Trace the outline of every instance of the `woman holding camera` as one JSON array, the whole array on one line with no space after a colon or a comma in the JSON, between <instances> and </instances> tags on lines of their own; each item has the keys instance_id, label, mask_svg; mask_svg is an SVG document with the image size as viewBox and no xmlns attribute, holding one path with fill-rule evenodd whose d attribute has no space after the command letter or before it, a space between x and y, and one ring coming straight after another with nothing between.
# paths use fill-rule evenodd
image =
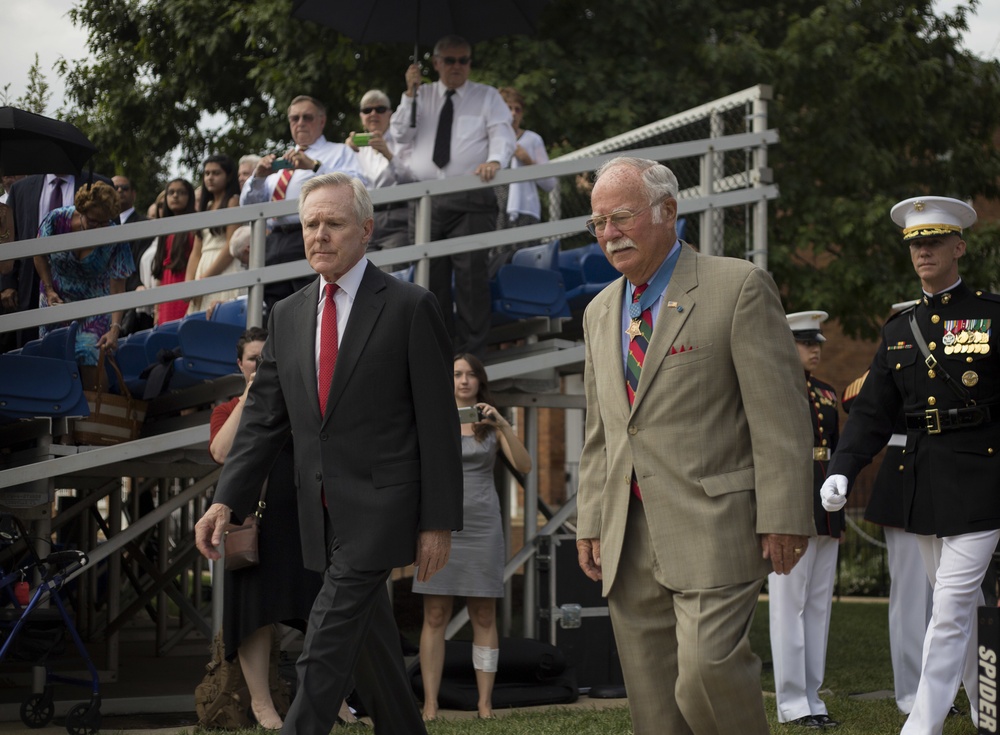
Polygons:
<instances>
[{"instance_id":1,"label":"woman holding camera","mask_svg":"<svg viewBox=\"0 0 1000 735\"><path fill-rule=\"evenodd\" d=\"M478 408L479 421L461 423L464 479L464 522L462 531L453 532L450 558L445 567L426 583L414 581L413 590L424 595L424 617L420 643L420 668L424 692L423 716L425 720L437 719L438 697L443 670L446 626L452 615L454 595L465 596L473 629L472 657L478 689L478 713L481 718L492 718L492 692L499 656L495 600L503 596L503 573L505 558L499 499L493 478L495 458L499 449L519 473L531 471L531 458L512 426L493 405L489 393L485 368L478 358L470 354L460 354L454 360L455 395L457 406Z\"/></svg>"}]
</instances>

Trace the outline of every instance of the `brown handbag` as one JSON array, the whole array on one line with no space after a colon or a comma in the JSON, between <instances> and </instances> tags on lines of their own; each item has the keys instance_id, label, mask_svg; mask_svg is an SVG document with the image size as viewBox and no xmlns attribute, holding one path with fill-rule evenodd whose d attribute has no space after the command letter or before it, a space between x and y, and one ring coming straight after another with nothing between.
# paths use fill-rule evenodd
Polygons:
<instances>
[{"instance_id":1,"label":"brown handbag","mask_svg":"<svg viewBox=\"0 0 1000 735\"><path fill-rule=\"evenodd\" d=\"M234 571L259 564L259 537L263 512L266 507L265 498L267 490L267 481L265 480L257 507L254 512L249 515L242 524L228 524L224 532L224 568L228 571Z\"/></svg>"}]
</instances>

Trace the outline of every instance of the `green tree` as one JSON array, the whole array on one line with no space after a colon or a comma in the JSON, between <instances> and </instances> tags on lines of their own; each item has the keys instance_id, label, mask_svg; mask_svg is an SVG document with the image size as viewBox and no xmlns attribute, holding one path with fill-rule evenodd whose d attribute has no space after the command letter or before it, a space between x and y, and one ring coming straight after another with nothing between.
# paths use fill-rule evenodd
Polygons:
<instances>
[{"instance_id":1,"label":"green tree","mask_svg":"<svg viewBox=\"0 0 1000 735\"><path fill-rule=\"evenodd\" d=\"M51 94L49 90L49 85L41 68L39 56L36 52L34 62L29 69L26 89L24 94L13 103L15 107L41 115L45 113ZM3 103L7 104L8 91L10 84L4 86L2 95Z\"/></svg>"},{"instance_id":2,"label":"green tree","mask_svg":"<svg viewBox=\"0 0 1000 735\"><path fill-rule=\"evenodd\" d=\"M517 87L527 97L526 125L541 134L555 154L575 149L758 83L772 84L776 93L769 118L782 137L769 156L781 194L770 217L771 266L789 309L822 308L839 317L850 334L872 334L892 302L912 295L915 282L905 249L887 215L892 202L923 192L965 197L997 195L1000 155L992 139L1000 114L1000 64L980 61L959 48L958 38L978 0L950 15L936 15L931 0L611 0L553 0L543 9L536 37L507 37L484 42L474 48L474 80ZM410 44L359 45L324 27L290 18L291 0L250 0L222 5L204 0L81 0L70 14L89 33L95 63L64 69L78 122L102 151L98 170L128 172L149 193L163 170L167 153L180 146L183 163L194 168L207 152L275 151L288 136L283 111L294 94L310 93L328 104L327 138L341 141L357 124L357 101L366 89L377 86L398 99L412 48ZM1000 282L1000 265L995 257L977 257L976 281L985 285ZM220 129L202 130L206 116L227 121ZM971 255L983 248L975 233L970 238Z\"/></svg>"}]
</instances>

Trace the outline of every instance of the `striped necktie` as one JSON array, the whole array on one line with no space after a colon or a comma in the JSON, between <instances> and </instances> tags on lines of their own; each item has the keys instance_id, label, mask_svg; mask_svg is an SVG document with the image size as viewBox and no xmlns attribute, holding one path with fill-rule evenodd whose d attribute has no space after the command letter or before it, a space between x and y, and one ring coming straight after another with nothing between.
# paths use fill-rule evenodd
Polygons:
<instances>
[{"instance_id":1,"label":"striped necktie","mask_svg":"<svg viewBox=\"0 0 1000 735\"><path fill-rule=\"evenodd\" d=\"M272 195L272 201L280 201L286 199L287 189L295 170L294 168L287 168L281 170ZM306 151L309 147L298 149L302 152Z\"/></svg>"},{"instance_id":2,"label":"striped necktie","mask_svg":"<svg viewBox=\"0 0 1000 735\"><path fill-rule=\"evenodd\" d=\"M652 317L651 308L645 308L637 319L633 319L627 331L630 337L626 370L626 386L630 406L634 404L635 396L646 352L652 332ZM637 499L643 500L634 469L633 467L631 482L631 492ZM638 302L642 294L647 288L649 284L642 284L635 289L633 295L633 303Z\"/></svg>"}]
</instances>

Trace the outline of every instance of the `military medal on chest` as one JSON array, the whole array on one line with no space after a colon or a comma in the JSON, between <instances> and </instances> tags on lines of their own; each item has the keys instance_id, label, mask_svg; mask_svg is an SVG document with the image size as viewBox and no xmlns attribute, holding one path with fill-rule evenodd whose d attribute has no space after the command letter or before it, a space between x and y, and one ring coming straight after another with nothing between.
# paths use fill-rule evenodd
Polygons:
<instances>
[{"instance_id":1,"label":"military medal on chest","mask_svg":"<svg viewBox=\"0 0 1000 735\"><path fill-rule=\"evenodd\" d=\"M626 333L629 337L630 341L635 339L636 337L640 336L641 332L640 324L641 320L640 318L633 318L630 323L628 329L627 327Z\"/></svg>"}]
</instances>

